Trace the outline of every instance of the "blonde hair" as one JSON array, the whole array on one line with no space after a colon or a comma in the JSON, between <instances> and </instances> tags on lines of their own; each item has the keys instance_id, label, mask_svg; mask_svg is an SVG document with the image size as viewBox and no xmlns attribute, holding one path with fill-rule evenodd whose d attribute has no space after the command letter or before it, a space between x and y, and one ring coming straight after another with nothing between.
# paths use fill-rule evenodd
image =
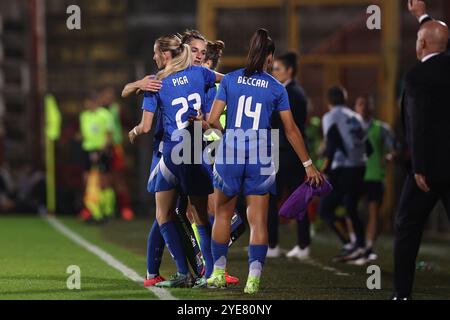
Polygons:
<instances>
[{"instance_id":1,"label":"blonde hair","mask_svg":"<svg viewBox=\"0 0 450 320\"><path fill-rule=\"evenodd\" d=\"M172 58L167 64L164 69L157 73L157 79L161 80L175 73L186 69L191 66L192 62L192 56L190 47L186 44L183 44L179 36L175 35L171 35L167 36L164 36L157 39L156 42L157 47L161 54L165 52L171 52Z\"/></svg>"}]
</instances>

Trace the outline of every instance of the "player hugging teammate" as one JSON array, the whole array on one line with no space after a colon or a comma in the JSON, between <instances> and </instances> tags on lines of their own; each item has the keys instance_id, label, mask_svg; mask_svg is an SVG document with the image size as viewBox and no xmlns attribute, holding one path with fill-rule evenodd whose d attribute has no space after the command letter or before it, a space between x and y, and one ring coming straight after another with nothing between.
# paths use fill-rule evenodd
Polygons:
<instances>
[{"instance_id":1,"label":"player hugging teammate","mask_svg":"<svg viewBox=\"0 0 450 320\"><path fill-rule=\"evenodd\" d=\"M235 148L228 138L233 139L232 131L238 129L256 132L256 138L247 142L266 147L271 155L271 140L261 138L264 131L270 131L270 119L273 111L279 112L289 140L305 166L309 180L320 185L322 178L311 162L301 135L292 118L286 91L283 86L266 72L273 61L275 47L266 30L259 30L252 38L247 67L236 71L226 76L221 84L211 111L212 99L216 91L215 83L221 81L223 76L199 65L207 62L209 67L214 68L217 64L224 46L222 42L209 43L197 32L187 32L181 37L174 35L161 37L155 42L153 58L161 71L154 77L148 77L124 87L123 97L139 90L145 91L142 121L128 133L132 144L139 135L150 132L155 113L157 117L154 145L154 156L147 190L156 194L156 221L150 232L148 246L148 271L146 285L155 285L161 287L191 287L190 273L186 257L194 255L185 244L194 238L185 218L187 210L192 213L192 219L198 232L204 269L200 273L195 260L189 262L196 277L194 288L211 287L223 287L232 282L226 273L227 252L233 230L232 218L235 213L237 196L242 193L246 198L248 207L247 214L250 226L249 273L245 292L251 294L258 292L261 273L267 250L267 211L269 193L274 192L275 167L272 161L263 164L261 160L249 157L250 148L244 144L243 150L245 155L243 164L237 159L230 164L225 160L224 149ZM225 123L219 123L227 105L226 136L217 144L215 171L204 158L204 147L196 148L193 138L196 126L210 127L223 131ZM159 275L159 268L165 242L177 266L177 273L165 282ZM204 61L208 48L212 58ZM180 154L184 161L174 158L174 154ZM214 222L212 235L210 221ZM213 197L213 180L215 189ZM208 212L213 215L209 219Z\"/></svg>"}]
</instances>

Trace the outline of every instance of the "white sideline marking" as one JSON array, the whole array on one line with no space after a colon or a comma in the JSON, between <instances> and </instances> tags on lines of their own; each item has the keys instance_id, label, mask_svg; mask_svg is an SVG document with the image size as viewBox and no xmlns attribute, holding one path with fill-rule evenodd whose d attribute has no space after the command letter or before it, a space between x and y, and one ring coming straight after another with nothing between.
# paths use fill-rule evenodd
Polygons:
<instances>
[{"instance_id":1,"label":"white sideline marking","mask_svg":"<svg viewBox=\"0 0 450 320\"><path fill-rule=\"evenodd\" d=\"M318 261L313 259L308 259L306 260L302 260L301 262L308 265L321 269L324 271L332 272L333 273L338 276L350 276L350 274L343 272L333 267L332 267L325 265Z\"/></svg>"},{"instance_id":2,"label":"white sideline marking","mask_svg":"<svg viewBox=\"0 0 450 320\"><path fill-rule=\"evenodd\" d=\"M144 279L135 271L128 267L118 260L103 250L87 241L83 238L74 232L69 229L62 223L55 218L47 216L42 217L57 230L70 239L79 245L97 256L106 263L110 266L121 272L125 276L135 282L143 286ZM171 293L166 290L162 288L152 287L147 287L147 289L157 296L160 300L177 300Z\"/></svg>"}]
</instances>

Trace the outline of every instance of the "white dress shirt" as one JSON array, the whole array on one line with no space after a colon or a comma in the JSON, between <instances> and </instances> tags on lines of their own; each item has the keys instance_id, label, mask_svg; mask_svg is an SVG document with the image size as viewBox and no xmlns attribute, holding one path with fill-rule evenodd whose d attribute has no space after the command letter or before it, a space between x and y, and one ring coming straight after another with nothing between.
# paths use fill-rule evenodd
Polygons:
<instances>
[{"instance_id":1,"label":"white dress shirt","mask_svg":"<svg viewBox=\"0 0 450 320\"><path fill-rule=\"evenodd\" d=\"M435 56L441 54L439 53L434 53L430 54L426 56L423 58L422 58L421 62L423 63Z\"/></svg>"}]
</instances>

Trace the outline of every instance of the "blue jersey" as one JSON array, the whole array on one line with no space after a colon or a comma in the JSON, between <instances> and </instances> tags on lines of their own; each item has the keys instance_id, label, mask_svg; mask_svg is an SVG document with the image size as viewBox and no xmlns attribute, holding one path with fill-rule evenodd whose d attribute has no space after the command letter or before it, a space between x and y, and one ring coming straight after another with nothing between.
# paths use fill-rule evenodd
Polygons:
<instances>
[{"instance_id":1,"label":"blue jersey","mask_svg":"<svg viewBox=\"0 0 450 320\"><path fill-rule=\"evenodd\" d=\"M275 192L275 178L276 170L272 156L270 136L272 113L282 111L290 110L288 95L283 85L266 72L256 73L249 77L244 76L244 69L240 69L226 75L223 79L219 88L216 99L225 102L227 107L226 133L217 154L214 173L214 186L229 196L233 196L243 192L244 195L261 195ZM266 159L262 158L259 151L261 147L267 147Z\"/></svg>"},{"instance_id":2,"label":"blue jersey","mask_svg":"<svg viewBox=\"0 0 450 320\"><path fill-rule=\"evenodd\" d=\"M158 149L163 140L164 134L163 119L161 110L160 110L156 113L156 117L155 126L153 140L154 142L153 147L154 145L154 149Z\"/></svg>"},{"instance_id":3,"label":"blue jersey","mask_svg":"<svg viewBox=\"0 0 450 320\"><path fill-rule=\"evenodd\" d=\"M214 72L204 67L192 66L184 70L171 75L162 80L162 89L157 93L152 93L146 94L143 104L143 109L150 112L155 112L158 106L161 108L163 118L164 138L164 142L170 142L172 134L176 131L184 129L189 126L189 118L197 116L199 111L205 103L205 89L215 86L216 76Z\"/></svg>"},{"instance_id":4,"label":"blue jersey","mask_svg":"<svg viewBox=\"0 0 450 320\"><path fill-rule=\"evenodd\" d=\"M191 129L189 119L198 115L198 111L205 105L205 89L215 86L216 74L208 69L201 67L192 66L182 71L173 74L162 80L162 89L157 93L147 93L144 99L143 110L155 113L158 107L161 113L163 123L161 128L164 132L162 158L154 157L155 166L152 168L148 183L148 192L159 192L171 190L177 188L180 193L187 195L203 196L213 193L210 173L203 164L197 164L175 163L172 157L172 149L178 142L171 139L172 135L180 130Z\"/></svg>"},{"instance_id":5,"label":"blue jersey","mask_svg":"<svg viewBox=\"0 0 450 320\"><path fill-rule=\"evenodd\" d=\"M203 114L205 115L211 112L212 106L217 94L217 87L215 86L207 89L205 96L205 102L204 107L202 110Z\"/></svg>"},{"instance_id":6,"label":"blue jersey","mask_svg":"<svg viewBox=\"0 0 450 320\"><path fill-rule=\"evenodd\" d=\"M226 75L221 82L217 95L217 99L225 102L227 106L227 125L226 129L239 129L248 130L271 129L271 116L274 111L281 111L290 110L290 106L287 92L284 86L278 81L266 72L260 73L256 73L250 77L245 77L244 74L245 69L240 69Z\"/></svg>"},{"instance_id":7,"label":"blue jersey","mask_svg":"<svg viewBox=\"0 0 450 320\"><path fill-rule=\"evenodd\" d=\"M216 99L226 102L227 108L227 116L225 138L225 143L229 145L232 139L239 143L235 148L240 149L245 143L247 152L250 145L271 144L270 139L271 119L273 111L281 111L290 110L288 95L284 86L278 81L266 72L256 73L250 77L244 77L244 69L240 69L226 75L223 79L219 88ZM236 129L240 129L245 133L241 135ZM231 134L227 131L234 130Z\"/></svg>"}]
</instances>

